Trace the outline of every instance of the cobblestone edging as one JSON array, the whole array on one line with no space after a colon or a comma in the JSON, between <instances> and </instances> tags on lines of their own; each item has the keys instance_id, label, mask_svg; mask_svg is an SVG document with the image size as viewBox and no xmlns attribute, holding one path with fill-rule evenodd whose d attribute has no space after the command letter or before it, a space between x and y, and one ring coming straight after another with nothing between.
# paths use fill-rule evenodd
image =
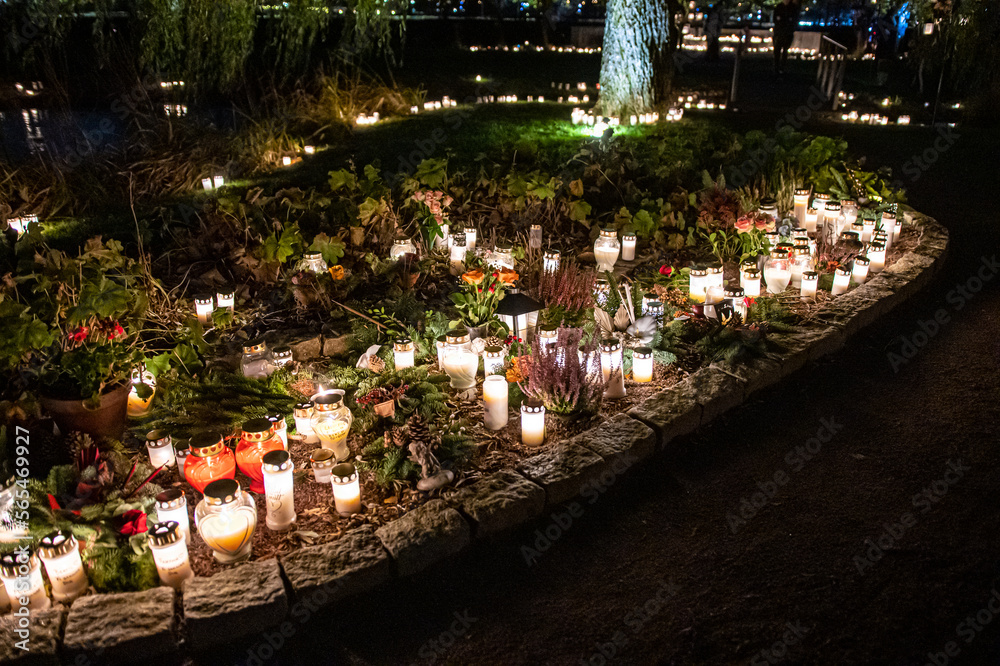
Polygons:
<instances>
[{"instance_id":1,"label":"cobblestone edging","mask_svg":"<svg viewBox=\"0 0 1000 666\"><path fill-rule=\"evenodd\" d=\"M495 473L443 500L433 500L384 527L360 526L335 542L303 548L280 558L243 564L212 577L189 580L179 595L167 587L132 593L90 595L76 600L68 610L61 607L32 614L30 652L17 649L16 617L0 617L0 664L120 664L171 659L255 634L274 626L292 625L286 620L368 591L398 577L413 575L467 548L473 541L492 539L539 517L547 508L574 498L590 483L609 473L618 475L725 412L743 403L748 396L801 369L806 363L838 350L850 337L925 287L945 261L949 232L931 218L906 211L906 222L919 224L922 238L913 250L865 284L831 301L817 317L822 324L774 337L784 348L782 353L733 368L708 367L591 430L566 441L552 443L514 469Z\"/></svg>"}]
</instances>

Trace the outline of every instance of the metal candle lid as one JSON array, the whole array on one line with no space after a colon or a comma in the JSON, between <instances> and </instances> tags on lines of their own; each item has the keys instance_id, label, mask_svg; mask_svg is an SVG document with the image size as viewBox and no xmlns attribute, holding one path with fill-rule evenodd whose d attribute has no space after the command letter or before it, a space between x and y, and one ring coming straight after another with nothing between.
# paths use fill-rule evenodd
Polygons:
<instances>
[{"instance_id":1,"label":"metal candle lid","mask_svg":"<svg viewBox=\"0 0 1000 666\"><path fill-rule=\"evenodd\" d=\"M327 393L315 397L313 401L315 411L320 412L329 412L340 408L343 398L342 394L336 393Z\"/></svg>"},{"instance_id":2,"label":"metal candle lid","mask_svg":"<svg viewBox=\"0 0 1000 666\"><path fill-rule=\"evenodd\" d=\"M546 250L543 254L543 258L549 260L555 260L560 258L560 252L557 250Z\"/></svg>"},{"instance_id":3,"label":"metal candle lid","mask_svg":"<svg viewBox=\"0 0 1000 666\"><path fill-rule=\"evenodd\" d=\"M446 340L447 344L454 345L469 343L470 339L468 332L456 329L448 332L446 335Z\"/></svg>"},{"instance_id":4,"label":"metal candle lid","mask_svg":"<svg viewBox=\"0 0 1000 666\"><path fill-rule=\"evenodd\" d=\"M155 496L155 501L157 510L170 510L185 507L187 503L183 491L177 488L172 488L163 491Z\"/></svg>"},{"instance_id":5,"label":"metal candle lid","mask_svg":"<svg viewBox=\"0 0 1000 666\"><path fill-rule=\"evenodd\" d=\"M56 530L46 535L40 540L38 548L41 556L47 559L55 558L71 552L78 547L78 542L71 532L63 530Z\"/></svg>"},{"instance_id":6,"label":"metal candle lid","mask_svg":"<svg viewBox=\"0 0 1000 666\"><path fill-rule=\"evenodd\" d=\"M802 274L802 279L805 281L818 281L819 274L815 271L804 271Z\"/></svg>"},{"instance_id":7,"label":"metal candle lid","mask_svg":"<svg viewBox=\"0 0 1000 666\"><path fill-rule=\"evenodd\" d=\"M607 352L616 351L621 349L621 342L616 338L605 338L600 341L600 347L602 351Z\"/></svg>"},{"instance_id":8,"label":"metal candle lid","mask_svg":"<svg viewBox=\"0 0 1000 666\"><path fill-rule=\"evenodd\" d=\"M403 337L395 340L394 347L394 351L403 352L408 352L414 350L414 345L411 339Z\"/></svg>"},{"instance_id":9,"label":"metal candle lid","mask_svg":"<svg viewBox=\"0 0 1000 666\"><path fill-rule=\"evenodd\" d=\"M6 578L13 578L21 576L19 570L21 566L28 565L30 570L37 567L39 563L36 555L35 555L31 546L27 546L26 551L28 555L28 561L24 563L18 562L19 555L14 552L10 552L0 555L0 571Z\"/></svg>"},{"instance_id":10,"label":"metal candle lid","mask_svg":"<svg viewBox=\"0 0 1000 666\"><path fill-rule=\"evenodd\" d=\"M235 502L240 496L241 492L239 483L235 480L226 478L214 481L205 486L204 495L206 503L210 505L222 505Z\"/></svg>"},{"instance_id":11,"label":"metal candle lid","mask_svg":"<svg viewBox=\"0 0 1000 666\"><path fill-rule=\"evenodd\" d=\"M867 256L860 255L854 258L854 263L857 265L866 266L870 265L871 261Z\"/></svg>"},{"instance_id":12,"label":"metal candle lid","mask_svg":"<svg viewBox=\"0 0 1000 666\"><path fill-rule=\"evenodd\" d=\"M810 188L797 188L795 191L795 195L798 196L808 196L811 192Z\"/></svg>"},{"instance_id":13,"label":"metal candle lid","mask_svg":"<svg viewBox=\"0 0 1000 666\"><path fill-rule=\"evenodd\" d=\"M155 448L159 448L171 445L171 438L165 430L159 429L149 431L146 435L146 442L148 447Z\"/></svg>"},{"instance_id":14,"label":"metal candle lid","mask_svg":"<svg viewBox=\"0 0 1000 666\"><path fill-rule=\"evenodd\" d=\"M166 546L179 541L185 538L179 529L179 523L175 521L156 522L148 529L147 533L151 545L160 546Z\"/></svg>"},{"instance_id":15,"label":"metal candle lid","mask_svg":"<svg viewBox=\"0 0 1000 666\"><path fill-rule=\"evenodd\" d=\"M617 232L612 228L605 228L600 230L600 236L606 238L617 238Z\"/></svg>"},{"instance_id":16,"label":"metal candle lid","mask_svg":"<svg viewBox=\"0 0 1000 666\"><path fill-rule=\"evenodd\" d=\"M842 204L838 201L831 201L825 204L825 209L828 211L838 211L842 209Z\"/></svg>"},{"instance_id":17,"label":"metal candle lid","mask_svg":"<svg viewBox=\"0 0 1000 666\"><path fill-rule=\"evenodd\" d=\"M703 268L691 268L690 275L694 277L705 277L708 273L707 269Z\"/></svg>"},{"instance_id":18,"label":"metal candle lid","mask_svg":"<svg viewBox=\"0 0 1000 666\"><path fill-rule=\"evenodd\" d=\"M633 350L633 358L646 359L653 357L653 352L652 348L648 347L638 347Z\"/></svg>"},{"instance_id":19,"label":"metal candle lid","mask_svg":"<svg viewBox=\"0 0 1000 666\"><path fill-rule=\"evenodd\" d=\"M502 347L496 346L489 346L484 349L484 353L486 357L493 358L498 358L503 356L504 351Z\"/></svg>"},{"instance_id":20,"label":"metal candle lid","mask_svg":"<svg viewBox=\"0 0 1000 666\"><path fill-rule=\"evenodd\" d=\"M314 406L313 402L309 401L297 403L294 407L294 416L298 418L305 418L311 416Z\"/></svg>"},{"instance_id":21,"label":"metal candle lid","mask_svg":"<svg viewBox=\"0 0 1000 666\"><path fill-rule=\"evenodd\" d=\"M293 356L292 349L288 346L277 346L272 351L273 357L277 360L292 360Z\"/></svg>"},{"instance_id":22,"label":"metal candle lid","mask_svg":"<svg viewBox=\"0 0 1000 666\"><path fill-rule=\"evenodd\" d=\"M213 302L213 296L210 294L199 294L194 297L195 305L211 305Z\"/></svg>"},{"instance_id":23,"label":"metal candle lid","mask_svg":"<svg viewBox=\"0 0 1000 666\"><path fill-rule=\"evenodd\" d=\"M263 338L256 338L247 341L244 345L243 352L247 354L264 352L266 349L266 343Z\"/></svg>"},{"instance_id":24,"label":"metal candle lid","mask_svg":"<svg viewBox=\"0 0 1000 666\"><path fill-rule=\"evenodd\" d=\"M208 457L221 453L225 447L223 435L217 433L200 433L191 437L190 444L191 454L198 457Z\"/></svg>"},{"instance_id":25,"label":"metal candle lid","mask_svg":"<svg viewBox=\"0 0 1000 666\"><path fill-rule=\"evenodd\" d=\"M350 463L341 463L331 468L331 477L334 483L341 484L345 484L350 483L358 479L358 474L354 465Z\"/></svg>"},{"instance_id":26,"label":"metal candle lid","mask_svg":"<svg viewBox=\"0 0 1000 666\"><path fill-rule=\"evenodd\" d=\"M757 268L746 268L743 272L744 277L751 280L755 279L759 279L761 275L761 271Z\"/></svg>"},{"instance_id":27,"label":"metal candle lid","mask_svg":"<svg viewBox=\"0 0 1000 666\"><path fill-rule=\"evenodd\" d=\"M725 287L724 294L725 298L741 298L744 296L745 292L742 287L735 286Z\"/></svg>"},{"instance_id":28,"label":"metal candle lid","mask_svg":"<svg viewBox=\"0 0 1000 666\"><path fill-rule=\"evenodd\" d=\"M313 468L324 468L332 466L334 461L334 453L331 449L319 448L313 451L310 456L310 462Z\"/></svg>"},{"instance_id":29,"label":"metal candle lid","mask_svg":"<svg viewBox=\"0 0 1000 666\"><path fill-rule=\"evenodd\" d=\"M292 462L288 452L284 450L277 450L266 453L262 458L262 470L273 473L287 470L292 468Z\"/></svg>"},{"instance_id":30,"label":"metal candle lid","mask_svg":"<svg viewBox=\"0 0 1000 666\"><path fill-rule=\"evenodd\" d=\"M251 441L262 441L268 439L272 433L274 426L270 419L266 418L259 418L251 419L243 423L242 428L242 434L243 438Z\"/></svg>"},{"instance_id":31,"label":"metal candle lid","mask_svg":"<svg viewBox=\"0 0 1000 666\"><path fill-rule=\"evenodd\" d=\"M634 241L637 240L637 236L635 233L628 232L624 233L623 232L622 239L625 240L630 240Z\"/></svg>"},{"instance_id":32,"label":"metal candle lid","mask_svg":"<svg viewBox=\"0 0 1000 666\"><path fill-rule=\"evenodd\" d=\"M545 410L544 405L539 401L534 399L530 399L523 402L521 406L521 413L543 413Z\"/></svg>"}]
</instances>

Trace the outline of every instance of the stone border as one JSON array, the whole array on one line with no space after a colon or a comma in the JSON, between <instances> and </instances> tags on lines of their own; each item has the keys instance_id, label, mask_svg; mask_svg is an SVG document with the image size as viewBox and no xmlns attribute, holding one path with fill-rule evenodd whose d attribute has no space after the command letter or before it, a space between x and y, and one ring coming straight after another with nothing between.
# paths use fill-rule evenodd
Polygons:
<instances>
[{"instance_id":1,"label":"stone border","mask_svg":"<svg viewBox=\"0 0 1000 666\"><path fill-rule=\"evenodd\" d=\"M307 547L274 559L246 563L211 577L187 580L178 601L172 589L163 587L141 592L90 595L76 600L67 612L62 606L32 614L31 652L15 649L16 637L13 615L0 618L0 664L130 663L140 654L153 660L206 650L219 643L242 639L275 626L287 638L318 609L367 592L396 578L413 575L468 548L473 542L494 539L539 517L543 512L573 498L605 474L618 475L729 410L741 405L748 397L802 368L806 363L839 350L850 337L924 288L943 265L948 245L948 231L931 218L906 209L904 219L922 229L918 245L872 279L826 304L817 318L821 325L773 336L784 351L732 368L706 367L591 430L566 441L552 443L514 469L497 472L443 499L435 499L382 527L361 526L334 542Z\"/></svg>"}]
</instances>

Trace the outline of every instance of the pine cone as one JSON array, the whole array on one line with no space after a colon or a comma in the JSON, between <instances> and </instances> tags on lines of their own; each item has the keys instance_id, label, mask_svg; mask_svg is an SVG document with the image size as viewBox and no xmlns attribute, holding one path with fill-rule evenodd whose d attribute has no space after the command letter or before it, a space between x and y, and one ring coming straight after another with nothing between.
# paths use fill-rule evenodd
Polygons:
<instances>
[{"instance_id":1,"label":"pine cone","mask_svg":"<svg viewBox=\"0 0 1000 666\"><path fill-rule=\"evenodd\" d=\"M499 347L504 348L505 344L504 340L496 336L489 336L485 338L485 347Z\"/></svg>"},{"instance_id":2,"label":"pine cone","mask_svg":"<svg viewBox=\"0 0 1000 666\"><path fill-rule=\"evenodd\" d=\"M403 429L399 428L392 429L392 441L393 445L399 448L406 446L407 442L407 436Z\"/></svg>"},{"instance_id":3,"label":"pine cone","mask_svg":"<svg viewBox=\"0 0 1000 666\"><path fill-rule=\"evenodd\" d=\"M430 446L432 442L429 429L425 421L416 411L410 418L408 424L408 428L409 436L408 441L411 443L416 442Z\"/></svg>"},{"instance_id":4,"label":"pine cone","mask_svg":"<svg viewBox=\"0 0 1000 666\"><path fill-rule=\"evenodd\" d=\"M386 367L386 363L382 358L373 355L369 357L368 362L368 367L373 373L378 374L384 371Z\"/></svg>"}]
</instances>

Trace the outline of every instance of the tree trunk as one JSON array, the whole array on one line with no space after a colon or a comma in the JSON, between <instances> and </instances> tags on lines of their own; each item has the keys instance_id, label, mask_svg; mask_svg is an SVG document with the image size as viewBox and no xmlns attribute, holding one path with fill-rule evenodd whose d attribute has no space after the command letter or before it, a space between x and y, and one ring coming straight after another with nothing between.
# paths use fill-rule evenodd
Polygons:
<instances>
[{"instance_id":1,"label":"tree trunk","mask_svg":"<svg viewBox=\"0 0 1000 666\"><path fill-rule=\"evenodd\" d=\"M597 111L602 115L626 118L630 115L650 112L666 106L668 102L673 71L672 51L673 43L670 32L673 2L665 0L609 0L607 7L600 79L601 90Z\"/></svg>"}]
</instances>

